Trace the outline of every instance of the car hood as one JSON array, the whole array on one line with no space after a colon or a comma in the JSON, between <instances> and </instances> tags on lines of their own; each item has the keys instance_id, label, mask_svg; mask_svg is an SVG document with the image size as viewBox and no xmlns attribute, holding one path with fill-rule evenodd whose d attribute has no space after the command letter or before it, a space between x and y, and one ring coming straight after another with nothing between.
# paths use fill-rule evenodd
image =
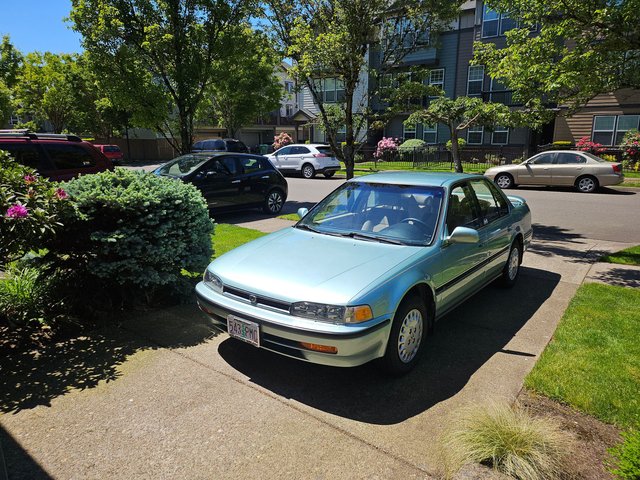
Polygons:
<instances>
[{"instance_id":1,"label":"car hood","mask_svg":"<svg viewBox=\"0 0 640 480\"><path fill-rule=\"evenodd\" d=\"M430 247L403 246L324 235L293 228L287 228L246 244L223 255L208 267L227 285L256 294L287 302L306 301L334 304L347 304L379 277L389 277L406 266L410 258L423 252Z\"/></svg>"}]
</instances>

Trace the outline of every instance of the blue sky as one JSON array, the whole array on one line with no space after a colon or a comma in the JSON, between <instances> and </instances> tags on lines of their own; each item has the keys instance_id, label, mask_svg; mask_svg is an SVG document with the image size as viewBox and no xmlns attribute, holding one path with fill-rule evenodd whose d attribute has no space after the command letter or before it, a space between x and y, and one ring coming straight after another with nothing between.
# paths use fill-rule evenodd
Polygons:
<instances>
[{"instance_id":1,"label":"blue sky","mask_svg":"<svg viewBox=\"0 0 640 480\"><path fill-rule=\"evenodd\" d=\"M22 52L27 53L35 50L42 51L50 51L56 53L72 53L81 51L80 35L69 29L69 24L62 19L68 16L71 8L71 0L0 0L0 37L8 33L14 46Z\"/></svg>"}]
</instances>

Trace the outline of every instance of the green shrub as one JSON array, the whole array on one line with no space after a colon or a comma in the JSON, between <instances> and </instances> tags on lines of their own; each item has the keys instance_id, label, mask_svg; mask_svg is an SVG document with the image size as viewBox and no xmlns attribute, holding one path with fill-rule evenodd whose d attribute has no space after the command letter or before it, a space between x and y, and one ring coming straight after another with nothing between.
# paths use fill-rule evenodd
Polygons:
<instances>
[{"instance_id":1,"label":"green shrub","mask_svg":"<svg viewBox=\"0 0 640 480\"><path fill-rule=\"evenodd\" d=\"M612 458L612 464L608 468L610 472L618 478L626 480L635 480L640 479L640 430L622 433L624 441L612 448L608 451Z\"/></svg>"},{"instance_id":2,"label":"green shrub","mask_svg":"<svg viewBox=\"0 0 640 480\"><path fill-rule=\"evenodd\" d=\"M410 151L421 148L426 146L426 142L420 139L409 139L402 143L398 148L401 151Z\"/></svg>"},{"instance_id":3,"label":"green shrub","mask_svg":"<svg viewBox=\"0 0 640 480\"><path fill-rule=\"evenodd\" d=\"M107 295L108 302L138 301L142 298L148 300L160 288L172 292L188 283L184 272L203 272L212 255L211 236L213 225L209 218L207 204L198 190L189 184L139 171L117 169L113 172L83 176L67 183L65 187L76 207L75 211L65 219L65 228L50 244L48 258L50 267L71 277L74 283L86 285L81 295Z\"/></svg>"},{"instance_id":4,"label":"green shrub","mask_svg":"<svg viewBox=\"0 0 640 480\"><path fill-rule=\"evenodd\" d=\"M67 195L63 189L57 188L55 184L41 177L33 170L17 163L4 152L0 150L0 266L22 256L30 250L37 250L61 228L60 217L65 210L73 210L67 199Z\"/></svg>"},{"instance_id":5,"label":"green shrub","mask_svg":"<svg viewBox=\"0 0 640 480\"><path fill-rule=\"evenodd\" d=\"M487 407L470 409L464 412L459 420L445 437L444 444L445 463L448 474L454 473L466 463L482 463L515 478L525 480L549 480L563 477L563 467L570 443L567 437L556 424L547 419L533 417L524 410L496 404Z\"/></svg>"},{"instance_id":6,"label":"green shrub","mask_svg":"<svg viewBox=\"0 0 640 480\"><path fill-rule=\"evenodd\" d=\"M19 267L14 264L8 266L6 273L6 278L0 280L0 316L10 324L16 326L22 326L27 324L32 321L43 321L43 284L38 281L38 270L31 267Z\"/></svg>"}]
</instances>

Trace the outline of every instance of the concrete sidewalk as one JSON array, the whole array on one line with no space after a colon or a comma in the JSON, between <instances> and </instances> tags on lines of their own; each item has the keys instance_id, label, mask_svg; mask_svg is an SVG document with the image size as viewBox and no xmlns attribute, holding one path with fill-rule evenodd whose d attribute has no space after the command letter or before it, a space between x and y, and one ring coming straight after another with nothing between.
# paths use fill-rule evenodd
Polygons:
<instances>
[{"instance_id":1,"label":"concrete sidewalk","mask_svg":"<svg viewBox=\"0 0 640 480\"><path fill-rule=\"evenodd\" d=\"M226 334L216 334L194 304L123 317L122 328L94 332L82 338L59 343L36 355L28 352L18 358L0 359L0 393L0 433L10 478L316 478L432 478L441 466L438 442L461 408L493 399L514 401L526 376L547 344L575 291L586 278L611 275L611 269L600 273L594 263L601 255L630 245L573 238L565 241L535 241L526 255L521 277L512 291L490 286L439 322L434 335L428 339L426 355L416 369L404 378L392 379L380 374L373 364L347 370L323 367L283 357L230 340ZM284 220L270 219L251 225L266 231L279 228Z\"/></svg>"}]
</instances>

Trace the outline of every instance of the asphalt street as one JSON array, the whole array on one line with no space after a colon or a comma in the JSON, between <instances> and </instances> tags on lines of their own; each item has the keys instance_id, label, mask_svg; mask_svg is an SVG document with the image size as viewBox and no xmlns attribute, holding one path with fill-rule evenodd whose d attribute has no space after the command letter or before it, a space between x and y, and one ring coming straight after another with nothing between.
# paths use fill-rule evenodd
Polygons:
<instances>
[{"instance_id":1,"label":"asphalt street","mask_svg":"<svg viewBox=\"0 0 640 480\"><path fill-rule=\"evenodd\" d=\"M565 308L599 256L640 241L637 191L610 190L594 195L577 194L567 190L522 188L512 191L526 198L532 209L536 231L531 249L525 254L522 274L512 291L490 286L439 321L420 365L406 377L395 379L380 374L373 364L346 370L312 365L259 350L216 333L193 304L166 309L132 312L120 319L121 328L105 328L76 339L51 345L41 352L23 352L16 358L0 358L0 438L10 478L122 478L295 479L432 478L441 468L440 440L462 408L494 400L514 401L524 379L549 341ZM344 180L289 178L290 193L285 212L311 206ZM277 229L291 224L259 213L217 215L217 221Z\"/></svg>"}]
</instances>

